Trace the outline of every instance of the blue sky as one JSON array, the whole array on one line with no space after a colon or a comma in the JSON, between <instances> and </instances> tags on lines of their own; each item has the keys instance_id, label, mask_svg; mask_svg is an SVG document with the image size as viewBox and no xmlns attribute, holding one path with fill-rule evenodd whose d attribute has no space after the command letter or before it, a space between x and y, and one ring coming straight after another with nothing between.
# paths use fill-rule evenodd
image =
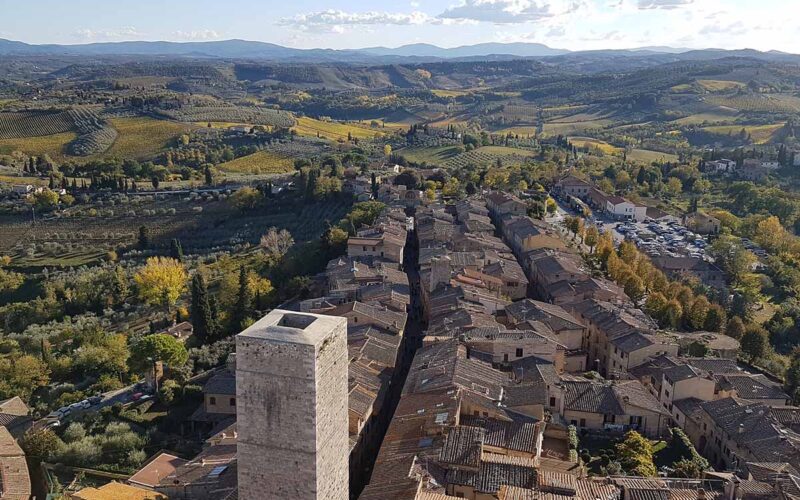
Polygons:
<instances>
[{"instance_id":1,"label":"blue sky","mask_svg":"<svg viewBox=\"0 0 800 500\"><path fill-rule=\"evenodd\" d=\"M300 48L354 48L374 46L394 46L422 42L448 47L485 42L536 42L559 48L577 50L668 45L673 47L778 50L800 53L800 7L797 0L379 0L355 2L312 0L273 1L239 0L93 0L0 0L0 37L32 43L78 43L133 40L199 41L237 38L270 42Z\"/></svg>"}]
</instances>

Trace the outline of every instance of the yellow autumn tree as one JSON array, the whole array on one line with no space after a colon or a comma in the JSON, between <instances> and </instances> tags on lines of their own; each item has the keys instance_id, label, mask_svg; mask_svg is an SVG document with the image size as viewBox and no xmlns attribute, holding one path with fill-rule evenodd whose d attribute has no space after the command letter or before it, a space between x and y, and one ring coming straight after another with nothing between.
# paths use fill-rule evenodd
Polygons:
<instances>
[{"instance_id":1,"label":"yellow autumn tree","mask_svg":"<svg viewBox=\"0 0 800 500\"><path fill-rule=\"evenodd\" d=\"M161 305L169 310L185 290L188 277L184 266L177 260L165 257L152 257L147 259L146 265L139 270L133 278L138 288L138 296L150 305Z\"/></svg>"}]
</instances>

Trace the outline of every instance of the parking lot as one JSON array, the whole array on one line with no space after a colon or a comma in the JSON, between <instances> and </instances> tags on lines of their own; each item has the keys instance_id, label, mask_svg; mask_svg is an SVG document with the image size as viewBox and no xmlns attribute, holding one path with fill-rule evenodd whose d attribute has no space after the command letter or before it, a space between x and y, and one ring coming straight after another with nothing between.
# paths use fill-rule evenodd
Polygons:
<instances>
[{"instance_id":1,"label":"parking lot","mask_svg":"<svg viewBox=\"0 0 800 500\"><path fill-rule=\"evenodd\" d=\"M687 256L712 261L707 252L709 244L702 235L695 234L677 221L666 223L659 223L652 220L642 222L615 222L605 225L613 230L615 239L621 242L626 239L634 242L641 251L652 257L676 257Z\"/></svg>"}]
</instances>

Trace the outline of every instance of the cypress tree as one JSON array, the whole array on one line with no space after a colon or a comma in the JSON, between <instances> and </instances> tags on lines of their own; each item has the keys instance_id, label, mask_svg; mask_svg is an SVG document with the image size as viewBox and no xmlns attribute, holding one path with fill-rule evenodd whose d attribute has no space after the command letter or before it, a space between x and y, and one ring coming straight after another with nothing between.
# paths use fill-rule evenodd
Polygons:
<instances>
[{"instance_id":1,"label":"cypress tree","mask_svg":"<svg viewBox=\"0 0 800 500\"><path fill-rule=\"evenodd\" d=\"M239 288L236 303L232 312L232 327L239 330L243 329L246 324L252 308L252 299L248 283L248 279L247 272L244 266L241 266L239 276Z\"/></svg>"},{"instance_id":2,"label":"cypress tree","mask_svg":"<svg viewBox=\"0 0 800 500\"><path fill-rule=\"evenodd\" d=\"M124 301L128 294L129 288L127 277L124 270L121 266L116 266L113 278L112 289L113 298L115 305L120 305Z\"/></svg>"},{"instance_id":3,"label":"cypress tree","mask_svg":"<svg viewBox=\"0 0 800 500\"><path fill-rule=\"evenodd\" d=\"M182 261L183 257L183 252L181 242L177 239L172 239L171 243L170 254L172 258L178 261Z\"/></svg>"},{"instance_id":4,"label":"cypress tree","mask_svg":"<svg viewBox=\"0 0 800 500\"><path fill-rule=\"evenodd\" d=\"M144 226L140 226L139 230L138 243L139 248L143 250L148 248L150 244L149 233L148 229Z\"/></svg>"},{"instance_id":5,"label":"cypress tree","mask_svg":"<svg viewBox=\"0 0 800 500\"><path fill-rule=\"evenodd\" d=\"M192 279L191 296L191 319L195 334L204 342L210 341L216 334L216 330L215 319L212 314L211 301L209 297L206 280L203 272L197 272Z\"/></svg>"},{"instance_id":6,"label":"cypress tree","mask_svg":"<svg viewBox=\"0 0 800 500\"><path fill-rule=\"evenodd\" d=\"M41 358L44 363L48 365L52 362L52 354L49 342L43 338L41 340Z\"/></svg>"}]
</instances>

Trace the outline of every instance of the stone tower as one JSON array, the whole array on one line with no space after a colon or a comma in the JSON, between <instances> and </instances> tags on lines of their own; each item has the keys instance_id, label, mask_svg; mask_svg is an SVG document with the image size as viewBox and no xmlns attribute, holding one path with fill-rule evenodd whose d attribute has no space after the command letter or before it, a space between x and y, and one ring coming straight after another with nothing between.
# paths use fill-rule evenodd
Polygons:
<instances>
[{"instance_id":1,"label":"stone tower","mask_svg":"<svg viewBox=\"0 0 800 500\"><path fill-rule=\"evenodd\" d=\"M430 267L430 274L429 291L432 292L441 284L446 285L450 283L451 273L451 260L449 256L444 255L431 259Z\"/></svg>"},{"instance_id":2,"label":"stone tower","mask_svg":"<svg viewBox=\"0 0 800 500\"><path fill-rule=\"evenodd\" d=\"M237 450L239 499L347 500L349 479L347 318L274 310L238 335L236 341L236 388L238 445Z\"/></svg>"}]
</instances>

